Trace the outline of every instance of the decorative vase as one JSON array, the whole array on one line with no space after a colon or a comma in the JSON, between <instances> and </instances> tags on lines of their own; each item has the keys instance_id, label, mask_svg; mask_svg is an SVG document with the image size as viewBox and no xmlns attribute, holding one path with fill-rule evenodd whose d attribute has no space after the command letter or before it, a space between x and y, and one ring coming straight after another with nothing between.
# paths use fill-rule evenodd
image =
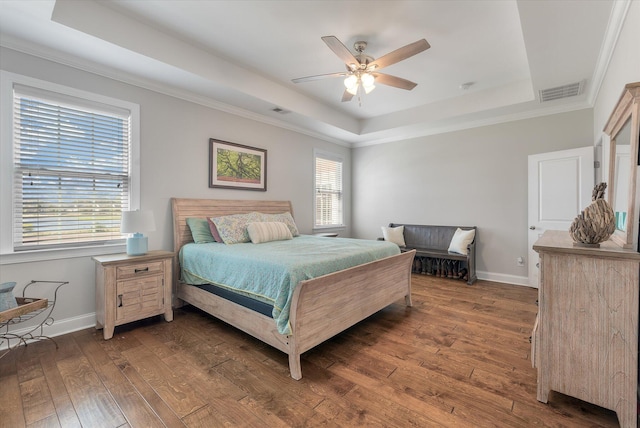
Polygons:
<instances>
[{"instance_id":1,"label":"decorative vase","mask_svg":"<svg viewBox=\"0 0 640 428\"><path fill-rule=\"evenodd\" d=\"M12 309L18 306L17 302L12 292L17 282L8 282L0 284L0 312L7 310Z\"/></svg>"},{"instance_id":2,"label":"decorative vase","mask_svg":"<svg viewBox=\"0 0 640 428\"><path fill-rule=\"evenodd\" d=\"M599 247L601 242L606 241L612 235L615 230L615 215L612 208L604 198L604 192L607 186L607 183L600 183L594 187L592 194L592 203L575 218L569 229L570 234L576 246Z\"/></svg>"}]
</instances>

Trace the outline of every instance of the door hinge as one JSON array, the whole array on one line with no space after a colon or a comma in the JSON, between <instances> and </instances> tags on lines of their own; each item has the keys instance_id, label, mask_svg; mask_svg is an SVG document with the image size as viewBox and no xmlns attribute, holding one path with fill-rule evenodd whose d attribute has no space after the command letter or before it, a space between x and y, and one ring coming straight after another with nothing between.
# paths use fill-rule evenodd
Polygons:
<instances>
[{"instance_id":1,"label":"door hinge","mask_svg":"<svg viewBox=\"0 0 640 428\"><path fill-rule=\"evenodd\" d=\"M600 168L601 164L600 161L594 161L594 169L596 169Z\"/></svg>"}]
</instances>

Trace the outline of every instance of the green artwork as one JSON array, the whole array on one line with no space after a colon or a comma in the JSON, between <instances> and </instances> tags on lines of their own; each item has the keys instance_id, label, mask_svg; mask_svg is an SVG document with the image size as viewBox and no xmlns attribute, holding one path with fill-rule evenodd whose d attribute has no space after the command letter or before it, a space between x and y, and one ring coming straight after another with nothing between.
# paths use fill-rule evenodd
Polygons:
<instances>
[{"instance_id":1,"label":"green artwork","mask_svg":"<svg viewBox=\"0 0 640 428\"><path fill-rule=\"evenodd\" d=\"M242 183L260 183L261 175L261 156L256 154L252 154L241 151L217 148L217 179L220 181L228 181Z\"/></svg>"}]
</instances>

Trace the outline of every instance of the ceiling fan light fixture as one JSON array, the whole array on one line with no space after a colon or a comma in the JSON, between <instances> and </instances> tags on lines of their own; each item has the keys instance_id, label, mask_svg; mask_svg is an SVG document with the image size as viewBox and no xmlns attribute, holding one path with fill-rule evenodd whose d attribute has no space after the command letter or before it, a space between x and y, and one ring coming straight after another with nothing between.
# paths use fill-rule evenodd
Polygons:
<instances>
[{"instance_id":1,"label":"ceiling fan light fixture","mask_svg":"<svg viewBox=\"0 0 640 428\"><path fill-rule=\"evenodd\" d=\"M354 88L358 87L358 78L355 74L351 74L344 80L344 84L347 89Z\"/></svg>"},{"instance_id":2,"label":"ceiling fan light fixture","mask_svg":"<svg viewBox=\"0 0 640 428\"><path fill-rule=\"evenodd\" d=\"M374 88L375 90L375 84L374 86L375 79L373 75L369 73L365 73L363 74L362 74L360 79L362 84L362 86L365 92L365 94L369 94Z\"/></svg>"},{"instance_id":3,"label":"ceiling fan light fixture","mask_svg":"<svg viewBox=\"0 0 640 428\"><path fill-rule=\"evenodd\" d=\"M362 84L365 88L374 86L374 81L375 79L373 75L369 73L366 73L362 74L361 79Z\"/></svg>"},{"instance_id":4,"label":"ceiling fan light fixture","mask_svg":"<svg viewBox=\"0 0 640 428\"><path fill-rule=\"evenodd\" d=\"M369 94L375 87L374 83L375 79L373 75L369 73L355 73L357 74L352 74L345 78L344 83L347 92L353 95L357 95L360 88L361 87L365 94Z\"/></svg>"}]
</instances>

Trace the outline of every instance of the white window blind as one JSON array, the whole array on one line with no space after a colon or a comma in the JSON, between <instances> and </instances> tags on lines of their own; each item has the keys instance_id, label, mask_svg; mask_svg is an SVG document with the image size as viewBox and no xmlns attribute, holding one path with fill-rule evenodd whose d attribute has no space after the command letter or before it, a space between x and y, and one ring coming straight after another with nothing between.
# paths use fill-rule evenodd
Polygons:
<instances>
[{"instance_id":1,"label":"white window blind","mask_svg":"<svg viewBox=\"0 0 640 428\"><path fill-rule=\"evenodd\" d=\"M129 209L131 174L130 159L131 137L131 113L125 109L21 85L14 85L13 138L14 144L13 245L15 251L64 247L65 248L111 242L122 239L120 228L121 211Z\"/></svg>"},{"instance_id":2,"label":"white window blind","mask_svg":"<svg viewBox=\"0 0 640 428\"><path fill-rule=\"evenodd\" d=\"M315 161L315 227L339 226L343 226L343 207L342 168L343 164L341 159L316 152Z\"/></svg>"}]
</instances>

